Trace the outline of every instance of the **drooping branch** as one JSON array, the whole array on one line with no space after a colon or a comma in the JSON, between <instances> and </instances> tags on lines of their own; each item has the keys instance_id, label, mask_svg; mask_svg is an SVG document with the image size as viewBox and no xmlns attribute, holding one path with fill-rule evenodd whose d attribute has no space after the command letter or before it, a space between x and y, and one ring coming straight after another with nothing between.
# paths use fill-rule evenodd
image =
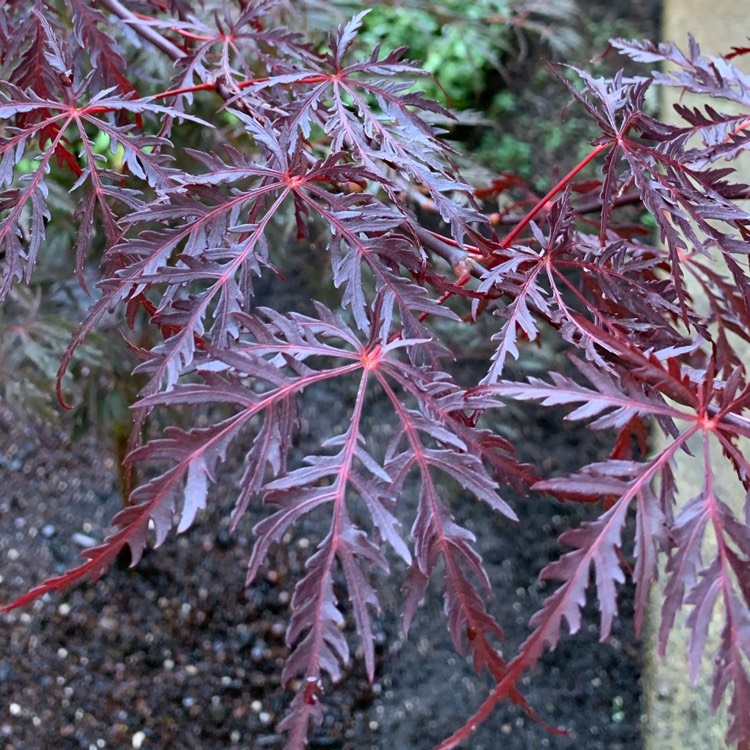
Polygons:
<instances>
[{"instance_id":1,"label":"drooping branch","mask_svg":"<svg viewBox=\"0 0 750 750\"><path fill-rule=\"evenodd\" d=\"M130 26L134 32L171 58L175 62L186 57L186 53L172 42L156 30L144 23L141 19L118 0L100 0L101 5Z\"/></svg>"}]
</instances>

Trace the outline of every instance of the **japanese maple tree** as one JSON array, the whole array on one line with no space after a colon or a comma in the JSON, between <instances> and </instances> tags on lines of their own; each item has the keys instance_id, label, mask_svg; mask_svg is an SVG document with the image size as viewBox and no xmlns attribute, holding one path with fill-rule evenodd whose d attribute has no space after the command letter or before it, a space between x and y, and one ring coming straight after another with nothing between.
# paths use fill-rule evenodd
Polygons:
<instances>
[{"instance_id":1,"label":"japanese maple tree","mask_svg":"<svg viewBox=\"0 0 750 750\"><path fill-rule=\"evenodd\" d=\"M248 585L305 515L322 508L331 521L295 587L286 637L288 655L282 678L295 694L279 727L291 749L302 748L324 712L323 683L339 681L353 646L341 625L350 616L372 681L375 669L373 617L380 609L377 571L388 571L393 552L405 565L403 624L407 630L430 582L440 573L448 628L456 649L497 684L473 717L440 747L456 747L506 698L535 714L517 687L521 675L558 644L564 624L575 634L593 574L603 640L617 615L617 586L630 577L636 587L635 620L640 630L660 557L667 557L660 643L664 649L678 609L689 609L691 678L696 679L713 610L724 618L715 660L713 707L729 692L728 742L750 749L750 499L720 497L715 481L720 461L750 490L750 465L742 441L750 436L750 385L738 343L750 342L750 216L739 202L749 190L735 179L731 161L750 146L750 81L726 58L705 58L692 38L687 47L613 40L613 48L641 63L673 62L674 72L601 79L579 70L580 86L564 84L601 131L586 157L529 208L491 213L483 200L518 183L471 185L458 173L452 148L441 136L452 115L413 87L422 74L403 50L361 52L355 43L365 12L332 30L324 49L294 25L301 8L276 0L218 3L187 0L7 0L0 11L0 300L10 298L46 263L45 240L58 221L76 223L71 272L91 299L87 316L69 341L58 372L58 400L66 406L65 372L105 318L120 319L142 380L126 464L151 466L150 479L133 488L104 543L84 552L85 562L3 606L5 612L104 572L127 546L135 565L147 544L187 530L205 507L230 447L249 446L230 525L235 529L250 506L268 506L249 556ZM445 476L509 522L517 520L502 491L507 486L600 505L599 516L560 537L571 550L545 567L540 578L560 583L532 619L530 636L509 661L499 655L502 629L486 604L490 584L470 533L454 519ZM610 457L566 476L545 478L515 458L513 445L487 428L482 416L512 398L573 407L567 418L614 435ZM319 438L318 450L300 458L293 444L299 432L298 403L320 383L355 383L347 430ZM300 274L312 233L324 234L331 305L317 300L303 310L278 309L256 292L260 280ZM454 331L489 317L493 354L480 383L462 386L448 373ZM507 379L507 360L539 338L560 337L576 369L518 382ZM677 105L677 124L658 121L644 112L646 92L653 86L674 86L712 99L699 106ZM703 462L705 481L687 502L678 503L675 458L681 451ZM149 413L202 412L203 421L150 433L141 429ZM394 418L388 430L370 435L364 418L373 392L386 399ZM50 183L63 182L76 203L66 217L51 208ZM631 224L633 204L650 214L659 234L652 243ZM198 128L214 149L185 149L183 139ZM417 515L409 519L400 499L418 485ZM623 557L623 533L635 532L632 571ZM657 449L647 446L651 429L664 433ZM296 243L280 241L286 226L296 231ZM127 55L139 46L139 65Z\"/></svg>"}]
</instances>

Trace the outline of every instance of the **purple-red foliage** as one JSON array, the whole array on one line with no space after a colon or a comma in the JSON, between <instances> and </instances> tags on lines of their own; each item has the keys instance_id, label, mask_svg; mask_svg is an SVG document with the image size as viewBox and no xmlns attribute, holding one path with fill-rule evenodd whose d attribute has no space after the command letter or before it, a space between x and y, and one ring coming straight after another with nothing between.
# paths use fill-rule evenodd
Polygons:
<instances>
[{"instance_id":1,"label":"purple-red foliage","mask_svg":"<svg viewBox=\"0 0 750 750\"><path fill-rule=\"evenodd\" d=\"M234 529L251 503L271 508L257 526L246 581L253 581L269 553L310 512L325 507L331 527L312 553L292 598L283 681L296 693L278 730L288 733L288 748L304 747L311 723L322 721L324 681L338 682L352 650L336 590L342 582L370 680L376 668L372 616L380 610L375 570L388 571L387 547L408 566L403 617L406 630L437 568L443 580L447 624L456 649L493 675L497 685L473 718L440 748L456 747L502 698L533 711L516 689L519 677L568 631L578 631L592 572L605 640L617 614L617 586L631 576L636 587L636 627L641 629L660 555L667 559L660 643L663 651L678 609L689 610L691 679L697 679L712 611L719 608L724 619L715 660L713 707L730 691L729 742L750 749L750 502L718 495L716 472L731 471L750 489L750 465L741 442L750 436L750 385L737 342L750 340L749 216L737 200L749 196L727 163L750 146L750 80L725 58L705 58L691 38L687 54L675 46L615 40L612 46L639 62L676 64L674 72L601 80L579 70L582 88L568 87L601 130L588 155L527 213L493 222L512 228L499 238L477 200L488 191L463 181L434 122L449 122L450 114L411 88L421 73L400 51L359 54L354 45L363 13L331 32L325 52L282 24L281 0L241 2L238 9L208 2L11 0L0 6L0 299L33 276L51 222L47 180L68 174L78 232L72 269L84 289L93 257L100 276L92 306L61 363L60 381L74 352L105 314L117 314L130 328L153 327L160 340L148 350L132 342L146 384L133 408L139 425L152 410L211 407L216 420L131 445L128 463L159 463L165 468L133 491L103 545L85 551L85 563L4 606L4 612L105 571L126 544L136 563L151 536L158 547L172 530L185 531L205 506L222 462L239 434L249 447L231 522ZM601 515L560 537L572 550L545 567L540 578L560 583L531 621L531 634L508 663L495 646L503 631L485 604L491 588L470 532L454 520L444 476L512 522L516 515L500 494L507 485L601 505ZM567 418L616 435L609 460L581 467L573 475L543 479L515 459L513 446L481 425L485 410L501 408L506 398L573 406ZM314 315L257 306L254 288L258 277L298 273L312 227L326 231L330 289L341 309L314 302ZM318 451L299 461L293 449L300 397L316 383L357 382L347 431L321 437ZM494 353L482 382L463 388L443 369L451 354L451 332L492 312ZM520 383L504 379L506 361L544 333L568 342L579 378L555 372ZM712 105L675 107L680 124L662 123L644 112L645 93L656 83L712 97ZM172 81L150 91L129 68L119 43L125 31L172 69ZM222 113L232 113L223 147L217 153L181 149L182 128L212 129ZM681 452L703 462L704 484L678 505L674 457ZM649 245L620 218L620 206L637 202L654 217L659 243ZM373 392L388 400L395 420L388 436L368 434L364 418ZM298 235L294 250L279 247L277 228L291 221ZM400 495L419 486L416 517L405 519ZM634 528L634 568L622 565L623 534ZM93 149L99 133L108 134L117 167ZM644 436L650 428L663 432L659 449L645 451ZM601 180L576 181L591 162L601 167ZM440 232L419 221L427 208L442 221ZM722 111L726 101L739 105L740 115Z\"/></svg>"}]
</instances>

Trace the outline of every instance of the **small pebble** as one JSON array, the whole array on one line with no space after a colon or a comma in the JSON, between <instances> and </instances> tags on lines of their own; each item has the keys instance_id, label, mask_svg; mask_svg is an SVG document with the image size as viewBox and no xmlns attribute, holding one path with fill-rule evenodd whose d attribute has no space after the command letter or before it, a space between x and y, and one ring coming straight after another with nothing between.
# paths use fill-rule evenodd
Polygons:
<instances>
[{"instance_id":1,"label":"small pebble","mask_svg":"<svg viewBox=\"0 0 750 750\"><path fill-rule=\"evenodd\" d=\"M86 534L79 532L75 532L71 537L71 541L80 547L87 548L95 546L97 544L97 540L90 536Z\"/></svg>"},{"instance_id":2,"label":"small pebble","mask_svg":"<svg viewBox=\"0 0 750 750\"><path fill-rule=\"evenodd\" d=\"M134 750L138 750L142 747L146 737L145 732L139 731L133 735L131 743Z\"/></svg>"}]
</instances>

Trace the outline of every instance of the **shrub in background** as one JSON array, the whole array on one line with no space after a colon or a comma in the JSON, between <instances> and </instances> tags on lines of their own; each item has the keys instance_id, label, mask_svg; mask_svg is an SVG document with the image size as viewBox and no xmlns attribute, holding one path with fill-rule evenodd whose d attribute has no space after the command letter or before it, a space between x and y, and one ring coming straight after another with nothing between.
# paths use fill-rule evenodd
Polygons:
<instances>
[{"instance_id":1,"label":"shrub in background","mask_svg":"<svg viewBox=\"0 0 750 750\"><path fill-rule=\"evenodd\" d=\"M393 3L378 3L363 20L360 40L365 49L380 43L386 52L403 46L407 47L409 58L419 63L421 68L433 76L417 82L417 87L428 97L457 110L476 107L481 96L487 92L491 72L504 72L507 60L525 54L526 38L529 33L547 43L549 49L562 53L575 42L574 24L575 6L571 0L557 0L545 3L514 3L507 0L482 0L469 4L452 0L432 3L420 0Z\"/></svg>"},{"instance_id":2,"label":"shrub in background","mask_svg":"<svg viewBox=\"0 0 750 750\"><path fill-rule=\"evenodd\" d=\"M318 540L292 598L283 680L295 694L279 728L298 749L324 711L323 685L340 679L351 650L336 590L344 591L370 680L376 668L372 616L378 610L377 571L388 571L387 547L407 565L403 618L406 630L431 579L439 574L453 644L497 684L475 715L440 747L456 747L500 700L509 699L532 712L517 687L519 677L560 640L563 623L575 633L593 572L604 640L617 613L617 586L630 577L636 586L636 626L640 629L660 554L668 557L661 635L663 648L678 608L690 608L692 678L696 679L711 610L721 607L725 621L715 659L714 704L730 691L729 741L748 749L750 540L747 523L715 489L716 461L726 462L747 490L750 468L739 441L750 435L750 386L734 341L748 338L750 290L747 267L750 218L737 201L748 193L723 163L746 149L748 116L722 114L722 99L750 106L749 83L726 58L706 59L692 39L687 49L618 40L612 45L639 62L675 62L676 73L602 80L579 70L582 88L568 88L601 132L583 159L529 208L487 216L478 200L517 188L509 178L473 187L458 174L440 128L452 115L412 87L422 75L401 50L357 49L362 12L331 33L326 47L306 37L282 1L212 2L8 1L0 9L0 197L1 297L11 306L3 322L44 343L32 363L43 376L66 328L39 331L27 321L56 307L64 290L78 306L82 295L55 281L31 296L20 286L57 264L59 243L72 243L71 273L92 302L60 357L57 396L65 404L68 371L80 382L100 362L85 348L104 324L122 330L142 384L132 407L135 420L125 465L149 465L151 479L134 488L103 545L85 551L83 564L5 605L5 611L104 572L127 545L136 564L150 538L158 546L172 530L186 531L205 507L230 445L246 445L245 471L231 517L234 529L251 503L270 508L255 529L247 580L253 581L269 552L313 512L328 514L329 532ZM516 515L500 494L506 484L599 505L599 516L560 537L572 550L544 568L540 578L560 582L531 621L531 634L508 662L496 649L503 632L486 605L489 584L469 531L456 524L450 508L456 484L513 523ZM482 416L508 398L574 406L567 418L616 433L609 458L567 476L542 478L515 459L512 445L485 427ZM341 382L355 388L348 429L319 437L319 450L300 459L294 449L299 400ZM289 278L310 265L311 239L324 237L328 304L299 300L306 312L260 305L255 291L270 277ZM571 352L578 378L555 372L520 383L505 378L505 363L541 336L559 338ZM445 369L462 329L490 316L493 355L481 382L459 385ZM706 94L717 101L700 109L677 107L681 125L661 123L644 112L645 93L654 83ZM704 463L705 483L687 504L677 508L673 459L682 450ZM619 209L636 204L652 216L662 244L650 245ZM393 421L370 435L363 419L372 393L391 406ZM141 427L149 414L196 416L201 420L144 437ZM405 518L401 493L417 484L416 517ZM632 515L634 565L623 558L622 536ZM649 452L645 437L652 424L665 433L664 447ZM705 560L701 555L704 537L715 536L718 549ZM601 180L577 179L589 164L600 165Z\"/></svg>"}]
</instances>

